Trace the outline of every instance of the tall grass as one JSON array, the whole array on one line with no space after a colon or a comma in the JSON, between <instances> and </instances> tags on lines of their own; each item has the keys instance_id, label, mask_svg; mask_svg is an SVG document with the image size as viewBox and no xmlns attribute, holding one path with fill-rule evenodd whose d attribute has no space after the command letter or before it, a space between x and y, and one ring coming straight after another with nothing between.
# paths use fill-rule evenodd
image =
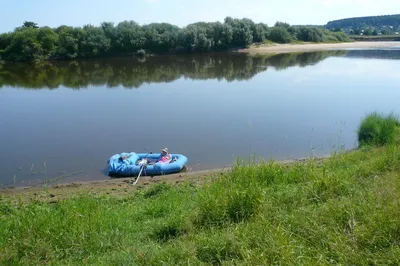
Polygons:
<instances>
[{"instance_id":1,"label":"tall grass","mask_svg":"<svg viewBox=\"0 0 400 266\"><path fill-rule=\"evenodd\" d=\"M283 165L273 161L250 163L237 162L231 171L197 186L187 183L174 186L166 183L158 184L144 190L137 190L127 197L119 198L106 194L96 196L80 195L52 204L33 200L28 203L10 201L6 196L0 196L0 265L22 264L101 265L316 265L400 265L400 147L394 144L377 148L362 149L349 153L335 154L324 161L313 159L288 165Z\"/></svg>"},{"instance_id":2,"label":"tall grass","mask_svg":"<svg viewBox=\"0 0 400 266\"><path fill-rule=\"evenodd\" d=\"M368 145L373 146L381 146L387 144L393 144L398 136L400 123L398 117L394 116L392 113L387 115L376 113L378 112L373 112L365 117L362 121L359 127L358 132L358 139L360 146L364 146Z\"/></svg>"}]
</instances>

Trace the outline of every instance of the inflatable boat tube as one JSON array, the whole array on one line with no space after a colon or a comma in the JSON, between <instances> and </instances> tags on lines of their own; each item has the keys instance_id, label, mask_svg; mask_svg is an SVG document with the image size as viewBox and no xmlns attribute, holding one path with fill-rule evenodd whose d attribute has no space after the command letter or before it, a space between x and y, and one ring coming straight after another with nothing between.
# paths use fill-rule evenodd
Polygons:
<instances>
[{"instance_id":1,"label":"inflatable boat tube","mask_svg":"<svg viewBox=\"0 0 400 266\"><path fill-rule=\"evenodd\" d=\"M133 152L129 153L114 154L107 162L108 166L109 176L118 177L133 177L138 175L143 166L142 176L151 176L171 174L180 172L184 167L188 161L187 157L181 154L171 154L171 161L164 163L156 162L160 155L160 153L153 154L137 153ZM137 163L143 159L146 159L150 162L154 161L154 164L149 164L142 166ZM121 158L126 157L126 160Z\"/></svg>"}]
</instances>

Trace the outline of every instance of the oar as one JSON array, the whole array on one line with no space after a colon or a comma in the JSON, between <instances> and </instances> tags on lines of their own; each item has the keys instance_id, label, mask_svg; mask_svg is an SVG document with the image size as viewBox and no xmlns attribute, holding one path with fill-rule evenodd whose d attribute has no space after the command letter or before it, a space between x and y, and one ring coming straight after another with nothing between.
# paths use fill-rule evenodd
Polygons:
<instances>
[{"instance_id":1,"label":"oar","mask_svg":"<svg viewBox=\"0 0 400 266\"><path fill-rule=\"evenodd\" d=\"M146 161L142 163L144 164L141 165L141 168L138 176L134 182L133 181L132 185L136 185L140 177L143 170L146 166L147 165L147 156L150 154L152 154L152 152L146 149L145 150L149 152L145 155L144 159L146 160Z\"/></svg>"},{"instance_id":2,"label":"oar","mask_svg":"<svg viewBox=\"0 0 400 266\"><path fill-rule=\"evenodd\" d=\"M141 167L141 169L138 176L134 182L132 184L133 186L136 185L140 177L142 172L145 167L145 165L144 163Z\"/></svg>"}]
</instances>

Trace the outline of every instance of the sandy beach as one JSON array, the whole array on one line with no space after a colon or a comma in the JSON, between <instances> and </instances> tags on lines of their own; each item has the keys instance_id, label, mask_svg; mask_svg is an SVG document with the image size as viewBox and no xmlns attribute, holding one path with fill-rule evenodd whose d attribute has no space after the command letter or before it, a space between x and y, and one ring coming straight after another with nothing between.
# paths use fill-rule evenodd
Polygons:
<instances>
[{"instance_id":1,"label":"sandy beach","mask_svg":"<svg viewBox=\"0 0 400 266\"><path fill-rule=\"evenodd\" d=\"M131 194L133 191L143 189L152 184L156 184L162 182L167 182L171 184L176 184L187 181L193 183L205 182L208 179L222 174L229 170L229 168L222 169L217 169L192 172L183 172L175 174L151 177L147 176L142 176L136 186L131 185L135 178L112 178L107 180L89 181L78 181L69 183L53 184L46 186L12 187L0 189L0 197L10 200L35 201L54 203L64 199L85 194L98 195L102 195L106 194L121 197Z\"/></svg>"},{"instance_id":2,"label":"sandy beach","mask_svg":"<svg viewBox=\"0 0 400 266\"><path fill-rule=\"evenodd\" d=\"M203 183L208 181L230 171L232 166L228 166L223 168L189 172L183 171L179 173L167 175L150 177L148 176L142 176L136 186L131 185L135 178L131 177L127 178L112 178L104 180L90 181L78 181L65 183L51 184L44 186L10 187L0 188L0 194L4 199L22 201L39 201L53 203L72 197L84 194L101 195L105 194L120 197L126 196L136 190L145 188L150 185L165 182L172 184L176 184L184 182L195 183ZM288 160L274 161L279 164L287 165L299 162L305 162L308 158L297 158ZM313 160L322 161L330 156L324 156L322 157L315 157Z\"/></svg>"},{"instance_id":3,"label":"sandy beach","mask_svg":"<svg viewBox=\"0 0 400 266\"><path fill-rule=\"evenodd\" d=\"M359 42L337 43L326 43L318 44L314 43L296 44L278 44L266 46L258 46L260 47L253 46L249 48L244 49L240 49L239 52L254 54L261 53L280 53L303 52L322 51L339 49L362 49L385 48L391 48L396 47L400 48L400 42L395 41L391 42Z\"/></svg>"}]
</instances>

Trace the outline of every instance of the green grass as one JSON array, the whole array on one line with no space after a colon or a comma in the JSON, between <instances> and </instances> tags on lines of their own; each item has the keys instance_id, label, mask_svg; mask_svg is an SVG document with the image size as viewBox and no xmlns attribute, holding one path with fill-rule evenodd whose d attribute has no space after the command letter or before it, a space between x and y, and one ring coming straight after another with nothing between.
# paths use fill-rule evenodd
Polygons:
<instances>
[{"instance_id":1,"label":"green grass","mask_svg":"<svg viewBox=\"0 0 400 266\"><path fill-rule=\"evenodd\" d=\"M285 165L272 161L247 164L238 160L230 172L206 180L200 184L185 183L177 185L157 184L143 190L137 190L130 195L119 198L107 194L98 196L80 195L51 204L37 201L14 203L0 195L0 265L31 265L44 264L67 265L400 265L400 149L399 145L387 145L378 148L367 147L348 153L337 153L324 160L311 159L305 162Z\"/></svg>"},{"instance_id":2,"label":"green grass","mask_svg":"<svg viewBox=\"0 0 400 266\"><path fill-rule=\"evenodd\" d=\"M393 144L397 139L399 135L400 123L398 118L392 114L386 115L373 112L365 117L361 122L360 126L358 130L358 140L361 146L369 145L372 146L380 146L388 144Z\"/></svg>"}]
</instances>

